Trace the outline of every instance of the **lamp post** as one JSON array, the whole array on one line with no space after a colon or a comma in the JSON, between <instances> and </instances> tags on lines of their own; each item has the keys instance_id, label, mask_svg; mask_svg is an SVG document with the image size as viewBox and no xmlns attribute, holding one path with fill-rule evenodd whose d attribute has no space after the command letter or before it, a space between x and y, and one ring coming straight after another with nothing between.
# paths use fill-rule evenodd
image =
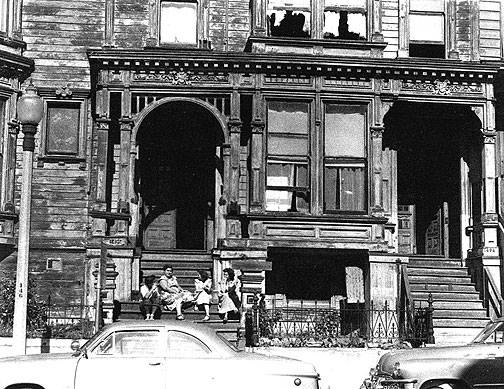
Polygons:
<instances>
[{"instance_id":1,"label":"lamp post","mask_svg":"<svg viewBox=\"0 0 504 389\"><path fill-rule=\"evenodd\" d=\"M21 197L19 215L18 248L17 265L16 286L14 306L13 335L13 351L17 354L26 354L26 335L27 313L28 285L29 241L30 236L31 202L31 192L33 165L33 154L35 146L35 136L38 124L42 118L43 114L43 100L37 95L37 90L30 79L30 83L23 94L18 100L17 105L17 119L21 124L24 137L23 142L23 161L22 176Z\"/></svg>"}]
</instances>

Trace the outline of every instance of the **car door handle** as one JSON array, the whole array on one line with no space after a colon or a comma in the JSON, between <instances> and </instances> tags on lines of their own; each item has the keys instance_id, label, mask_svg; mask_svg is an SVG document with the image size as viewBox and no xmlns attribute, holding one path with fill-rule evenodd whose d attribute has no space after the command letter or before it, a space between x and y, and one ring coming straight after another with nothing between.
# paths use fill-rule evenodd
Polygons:
<instances>
[{"instance_id":1,"label":"car door handle","mask_svg":"<svg viewBox=\"0 0 504 389\"><path fill-rule=\"evenodd\" d=\"M161 365L161 362L149 362L149 365L152 366L157 366Z\"/></svg>"}]
</instances>

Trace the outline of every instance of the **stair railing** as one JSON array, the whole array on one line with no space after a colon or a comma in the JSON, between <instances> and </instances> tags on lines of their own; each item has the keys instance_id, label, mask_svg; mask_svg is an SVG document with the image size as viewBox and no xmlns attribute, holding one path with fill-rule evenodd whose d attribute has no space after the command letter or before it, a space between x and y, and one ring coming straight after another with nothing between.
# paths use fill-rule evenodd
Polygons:
<instances>
[{"instance_id":1,"label":"stair railing","mask_svg":"<svg viewBox=\"0 0 504 389\"><path fill-rule=\"evenodd\" d=\"M433 321L433 303L432 294L429 294L427 307L416 309L409 282L408 276L407 265L400 264L401 284L401 293L400 297L401 301L399 312L400 312L400 327L402 330L402 339L410 341L414 347L423 344L435 344Z\"/></svg>"},{"instance_id":2,"label":"stair railing","mask_svg":"<svg viewBox=\"0 0 504 389\"><path fill-rule=\"evenodd\" d=\"M487 315L495 318L502 317L504 310L504 300L501 295L493 277L487 268L483 267L483 286L482 290L483 296L483 300L486 306L487 310Z\"/></svg>"},{"instance_id":3,"label":"stair railing","mask_svg":"<svg viewBox=\"0 0 504 389\"><path fill-rule=\"evenodd\" d=\"M402 337L405 339L410 339L414 338L414 301L412 296L408 278L407 265L403 264L399 264L400 269L401 279L400 310L399 308L400 316L399 323L403 333Z\"/></svg>"}]
</instances>

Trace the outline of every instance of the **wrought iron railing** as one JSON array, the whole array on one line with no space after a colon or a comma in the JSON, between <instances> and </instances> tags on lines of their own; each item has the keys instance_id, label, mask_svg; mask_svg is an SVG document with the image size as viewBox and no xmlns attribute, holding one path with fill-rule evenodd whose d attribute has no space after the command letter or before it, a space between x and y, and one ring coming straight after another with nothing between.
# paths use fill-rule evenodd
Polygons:
<instances>
[{"instance_id":1,"label":"wrought iron railing","mask_svg":"<svg viewBox=\"0 0 504 389\"><path fill-rule=\"evenodd\" d=\"M94 327L95 307L81 303L71 304L53 303L50 295L45 304L45 328L40 329L41 336L51 338L80 338L84 339L92 336L94 332Z\"/></svg>"}]
</instances>

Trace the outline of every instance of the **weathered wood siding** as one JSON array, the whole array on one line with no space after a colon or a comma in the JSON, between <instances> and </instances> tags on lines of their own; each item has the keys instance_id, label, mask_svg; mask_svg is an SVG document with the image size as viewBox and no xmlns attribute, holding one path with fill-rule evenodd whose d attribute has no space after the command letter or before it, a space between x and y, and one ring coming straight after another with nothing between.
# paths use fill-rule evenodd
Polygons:
<instances>
[{"instance_id":1,"label":"weathered wood siding","mask_svg":"<svg viewBox=\"0 0 504 389\"><path fill-rule=\"evenodd\" d=\"M221 51L243 51L247 39L250 34L250 17L249 2L245 0L209 0L209 37L211 41L213 49Z\"/></svg>"},{"instance_id":2,"label":"weathered wood siding","mask_svg":"<svg viewBox=\"0 0 504 389\"><path fill-rule=\"evenodd\" d=\"M384 58L393 58L397 57L397 53L399 46L399 6L397 0L393 1L387 1L383 0L382 3L382 33L385 41L387 45L384 51Z\"/></svg>"},{"instance_id":3,"label":"weathered wood siding","mask_svg":"<svg viewBox=\"0 0 504 389\"><path fill-rule=\"evenodd\" d=\"M70 83L72 88L90 88L89 67L86 52L87 47L99 47L102 43L104 27L104 0L86 0L72 1L50 0L24 0L22 24L24 40L27 44L26 56L35 60L35 71L32 76L35 84L39 87L53 87L65 85Z\"/></svg>"},{"instance_id":4,"label":"weathered wood siding","mask_svg":"<svg viewBox=\"0 0 504 389\"><path fill-rule=\"evenodd\" d=\"M496 60L501 59L502 47L502 41L501 37L502 33L501 16L502 2L499 0L481 0L479 4L479 50L481 59Z\"/></svg>"},{"instance_id":5,"label":"weathered wood siding","mask_svg":"<svg viewBox=\"0 0 504 389\"><path fill-rule=\"evenodd\" d=\"M150 19L149 16L149 0L122 0L115 2L114 23L114 35L113 42L116 47L125 48L143 48L145 45L145 41L148 36Z\"/></svg>"},{"instance_id":6,"label":"weathered wood siding","mask_svg":"<svg viewBox=\"0 0 504 389\"><path fill-rule=\"evenodd\" d=\"M477 21L477 15L471 15L472 8L469 1L458 1L456 4L456 19L455 23L456 43L456 48L459 54L459 57L464 60L471 60L472 56L472 46L473 34L477 33L473 29L473 24L471 19L475 17Z\"/></svg>"}]
</instances>

